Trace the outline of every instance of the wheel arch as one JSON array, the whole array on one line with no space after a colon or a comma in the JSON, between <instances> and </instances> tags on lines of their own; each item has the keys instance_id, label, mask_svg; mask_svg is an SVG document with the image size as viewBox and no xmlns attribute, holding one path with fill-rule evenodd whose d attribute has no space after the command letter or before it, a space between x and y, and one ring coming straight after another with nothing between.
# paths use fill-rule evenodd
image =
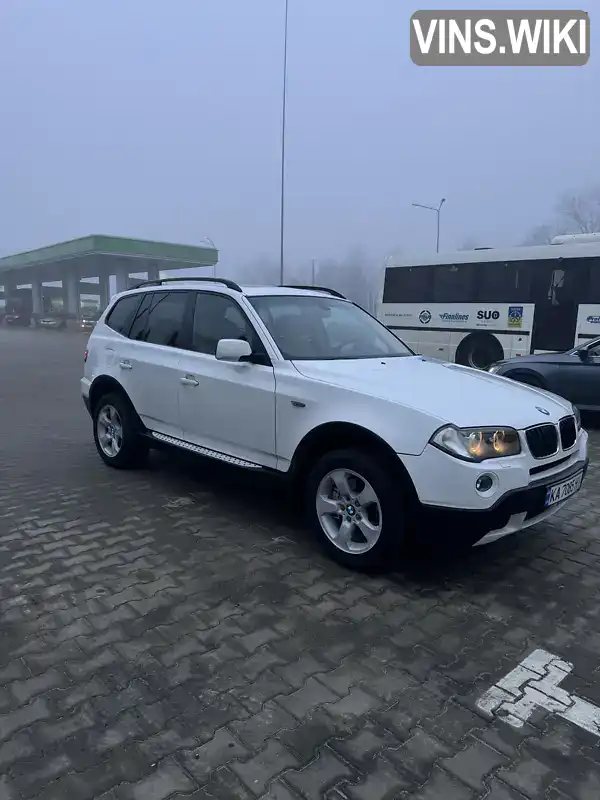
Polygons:
<instances>
[{"instance_id":1,"label":"wheel arch","mask_svg":"<svg viewBox=\"0 0 600 800\"><path fill-rule=\"evenodd\" d=\"M397 475L416 498L416 492L409 474L399 457L388 443L372 431L357 424L348 422L328 422L320 425L308 432L296 447L288 473L294 481L303 481L308 475L312 467L319 458L327 453L335 450L362 449L368 452L377 454Z\"/></svg>"},{"instance_id":2,"label":"wheel arch","mask_svg":"<svg viewBox=\"0 0 600 800\"><path fill-rule=\"evenodd\" d=\"M520 382L526 383L526 381L521 381L520 378L529 378L534 380L534 386L545 389L548 387L547 380L538 372L530 368L518 366L502 374L502 377L504 377Z\"/></svg>"},{"instance_id":3,"label":"wheel arch","mask_svg":"<svg viewBox=\"0 0 600 800\"><path fill-rule=\"evenodd\" d=\"M505 359L504 347L493 331L477 330L471 332L462 339L456 348L455 359L455 363L465 366L469 366L467 355L474 343L483 343L493 355L490 356L490 364Z\"/></svg>"},{"instance_id":4,"label":"wheel arch","mask_svg":"<svg viewBox=\"0 0 600 800\"><path fill-rule=\"evenodd\" d=\"M109 393L114 393L120 395L128 403L132 410L136 411L130 398L124 387L114 377L107 375L102 375L95 378L90 386L89 395L89 402L90 412L93 417L96 406L102 397Z\"/></svg>"}]
</instances>

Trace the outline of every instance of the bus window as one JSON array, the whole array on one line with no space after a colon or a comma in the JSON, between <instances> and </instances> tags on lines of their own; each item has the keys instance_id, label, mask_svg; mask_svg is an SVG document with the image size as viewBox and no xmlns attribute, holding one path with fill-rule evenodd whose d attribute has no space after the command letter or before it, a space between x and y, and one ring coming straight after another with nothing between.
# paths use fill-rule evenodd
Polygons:
<instances>
[{"instance_id":1,"label":"bus window","mask_svg":"<svg viewBox=\"0 0 600 800\"><path fill-rule=\"evenodd\" d=\"M519 293L519 262L485 262L477 265L475 286L476 290L475 301L483 303L509 303L522 298L522 287Z\"/></svg>"},{"instance_id":2,"label":"bus window","mask_svg":"<svg viewBox=\"0 0 600 800\"><path fill-rule=\"evenodd\" d=\"M531 260L523 260L525 261L512 262L516 265L515 288L516 292L515 296L518 298L519 302L531 302L533 275L537 265L535 261ZM512 302L512 297L510 301Z\"/></svg>"},{"instance_id":3,"label":"bus window","mask_svg":"<svg viewBox=\"0 0 600 800\"><path fill-rule=\"evenodd\" d=\"M441 265L435 267L434 288L434 302L439 303L469 302L473 300L474 288L475 265L471 264Z\"/></svg>"},{"instance_id":4,"label":"bus window","mask_svg":"<svg viewBox=\"0 0 600 800\"><path fill-rule=\"evenodd\" d=\"M550 261L536 262L533 275L532 298L533 302L555 306L578 303L586 299L588 282L587 277L588 268L582 259L560 259Z\"/></svg>"},{"instance_id":5,"label":"bus window","mask_svg":"<svg viewBox=\"0 0 600 800\"><path fill-rule=\"evenodd\" d=\"M581 303L600 303L600 258L590 258L585 260L588 270L587 276L588 280L587 290L579 301Z\"/></svg>"},{"instance_id":6,"label":"bus window","mask_svg":"<svg viewBox=\"0 0 600 800\"><path fill-rule=\"evenodd\" d=\"M429 303L433 301L433 268L429 266L417 266L415 267L393 267L386 270L383 301L387 303Z\"/></svg>"}]
</instances>

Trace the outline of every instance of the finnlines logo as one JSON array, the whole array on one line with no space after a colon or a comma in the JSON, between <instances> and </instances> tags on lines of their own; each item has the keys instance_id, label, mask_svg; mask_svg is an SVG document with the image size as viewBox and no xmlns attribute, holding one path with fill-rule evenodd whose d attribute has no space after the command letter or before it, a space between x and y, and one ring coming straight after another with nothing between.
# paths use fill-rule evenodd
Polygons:
<instances>
[{"instance_id":1,"label":"finnlines logo","mask_svg":"<svg viewBox=\"0 0 600 800\"><path fill-rule=\"evenodd\" d=\"M446 321L459 321L466 322L469 318L469 314L451 313L444 313L439 315L440 319Z\"/></svg>"}]
</instances>

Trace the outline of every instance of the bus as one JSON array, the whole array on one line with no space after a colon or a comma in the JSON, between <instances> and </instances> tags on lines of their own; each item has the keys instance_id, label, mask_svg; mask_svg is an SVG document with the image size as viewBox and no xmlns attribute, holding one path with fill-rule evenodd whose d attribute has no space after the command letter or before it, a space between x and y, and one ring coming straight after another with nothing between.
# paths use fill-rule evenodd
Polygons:
<instances>
[{"instance_id":1,"label":"bus","mask_svg":"<svg viewBox=\"0 0 600 800\"><path fill-rule=\"evenodd\" d=\"M501 249L485 248L407 261L386 267L378 318L419 354L482 369L502 359L533 353L562 352L600 335L600 233L555 237L549 245Z\"/></svg>"}]
</instances>

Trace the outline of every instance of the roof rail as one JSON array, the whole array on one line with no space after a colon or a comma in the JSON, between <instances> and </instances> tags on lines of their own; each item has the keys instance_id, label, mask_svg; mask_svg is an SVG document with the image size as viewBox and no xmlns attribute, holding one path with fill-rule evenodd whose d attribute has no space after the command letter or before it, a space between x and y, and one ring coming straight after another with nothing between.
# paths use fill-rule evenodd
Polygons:
<instances>
[{"instance_id":1,"label":"roof rail","mask_svg":"<svg viewBox=\"0 0 600 800\"><path fill-rule=\"evenodd\" d=\"M283 285L282 288L286 288L295 289L317 291L323 292L331 295L338 298L346 300L347 298L339 292L333 289L328 288L319 286L299 285Z\"/></svg>"},{"instance_id":2,"label":"roof rail","mask_svg":"<svg viewBox=\"0 0 600 800\"><path fill-rule=\"evenodd\" d=\"M159 279L144 281L138 284L135 288L156 285L161 285L173 282L204 282L221 284L232 290L240 293L244 290L235 282L225 278L210 277L204 276L200 277L196 276L180 277L160 278Z\"/></svg>"}]
</instances>

